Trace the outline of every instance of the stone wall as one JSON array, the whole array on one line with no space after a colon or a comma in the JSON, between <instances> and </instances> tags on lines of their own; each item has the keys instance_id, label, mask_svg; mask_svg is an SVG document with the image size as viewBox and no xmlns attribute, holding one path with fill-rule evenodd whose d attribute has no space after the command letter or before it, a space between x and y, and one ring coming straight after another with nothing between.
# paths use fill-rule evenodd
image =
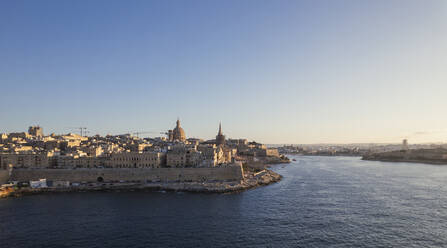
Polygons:
<instances>
[{"instance_id":1,"label":"stone wall","mask_svg":"<svg viewBox=\"0 0 447 248\"><path fill-rule=\"evenodd\" d=\"M9 172L8 170L0 169L0 185L6 183L8 181L9 177Z\"/></svg>"},{"instance_id":2,"label":"stone wall","mask_svg":"<svg viewBox=\"0 0 447 248\"><path fill-rule=\"evenodd\" d=\"M105 182L125 180L123 181L160 181L164 182L175 181L230 181L243 179L243 173L241 165L232 165L232 166L208 168L116 168L112 169L108 168L100 169L14 169L10 179L12 181L24 181L37 180L43 178L55 181L86 182L97 182L99 178Z\"/></svg>"}]
</instances>

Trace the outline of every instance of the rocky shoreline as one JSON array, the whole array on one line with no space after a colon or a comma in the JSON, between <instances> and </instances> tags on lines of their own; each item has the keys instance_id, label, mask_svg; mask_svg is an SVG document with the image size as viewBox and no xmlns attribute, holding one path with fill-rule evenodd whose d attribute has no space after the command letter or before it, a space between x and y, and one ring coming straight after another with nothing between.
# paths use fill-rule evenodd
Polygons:
<instances>
[{"instance_id":1,"label":"rocky shoreline","mask_svg":"<svg viewBox=\"0 0 447 248\"><path fill-rule=\"evenodd\" d=\"M17 197L25 195L30 195L46 193L88 192L109 192L132 191L165 191L184 192L207 193L235 193L278 182L281 180L282 176L270 170L266 169L256 173L247 173L244 179L238 182L233 181L227 182L220 181L212 182L178 182L156 183L145 183L147 184L135 183L109 184L105 183L100 185L94 184L83 186L59 188L21 188L0 192L0 198L9 197Z\"/></svg>"}]
</instances>

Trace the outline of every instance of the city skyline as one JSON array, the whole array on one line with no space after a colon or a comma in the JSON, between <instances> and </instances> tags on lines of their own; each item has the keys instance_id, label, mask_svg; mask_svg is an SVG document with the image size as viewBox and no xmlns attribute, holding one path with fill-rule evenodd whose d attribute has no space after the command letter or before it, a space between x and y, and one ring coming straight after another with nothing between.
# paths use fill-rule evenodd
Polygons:
<instances>
[{"instance_id":1,"label":"city skyline","mask_svg":"<svg viewBox=\"0 0 447 248\"><path fill-rule=\"evenodd\" d=\"M40 125L30 125L27 133L25 129L20 130L16 130L9 132L0 132L0 134L7 134L30 133L30 129L39 128L44 136L57 135L55 136L62 135L77 134L81 136L89 137L98 136L106 136L129 135L140 138L164 138L168 140L172 140L172 133L173 129L166 128L155 131L152 129L146 129L153 131L131 130L116 133L106 132L92 132L86 127L69 127L65 128L66 132L62 131L58 133L52 132L45 132L45 128ZM424 133L415 133L405 136L404 140L395 140L388 142L359 142L343 143L331 142L309 143L301 143L297 142L293 143L266 143L269 145L350 145L385 144L399 144L408 142L408 137L413 137L419 135L427 135ZM225 138L221 122L220 121L217 130L217 136L211 137L189 136L184 133L186 139L199 139L205 141L215 140L219 136ZM444 144L447 142L439 141L430 141L426 142L415 142L411 144ZM245 137L229 137L229 139L241 139L250 140L256 142L256 140L248 139ZM179 127L180 118L177 118L176 127ZM179 128L183 131L183 128ZM441 131L438 131L439 134Z\"/></svg>"},{"instance_id":2,"label":"city skyline","mask_svg":"<svg viewBox=\"0 0 447 248\"><path fill-rule=\"evenodd\" d=\"M0 133L21 131L37 123L48 133L68 133L70 127L84 126L90 130L89 135L146 131L167 131L179 116L188 137L215 138L220 120L225 135L229 138L244 138L270 144L278 144L399 142L406 137L410 143L447 142L447 118L442 114L447 103L444 93L447 89L447 61L447 1L298 1L255 1L210 3L205 1L185 2L110 1L78 2L45 1L33 2L13 1L0 3L0 31L3 35L0 41L0 83L3 93L0 99Z\"/></svg>"}]
</instances>

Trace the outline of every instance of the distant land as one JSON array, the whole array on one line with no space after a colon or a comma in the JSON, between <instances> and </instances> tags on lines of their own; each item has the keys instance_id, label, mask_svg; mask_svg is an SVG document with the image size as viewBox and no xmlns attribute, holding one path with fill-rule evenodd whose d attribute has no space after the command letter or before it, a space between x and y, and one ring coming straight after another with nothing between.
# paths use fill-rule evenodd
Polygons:
<instances>
[{"instance_id":1,"label":"distant land","mask_svg":"<svg viewBox=\"0 0 447 248\"><path fill-rule=\"evenodd\" d=\"M363 160L367 160L389 162L412 162L417 163L440 164L447 164L447 149L443 148L434 148L430 149L405 149L393 151L365 154L362 158Z\"/></svg>"},{"instance_id":2,"label":"distant land","mask_svg":"<svg viewBox=\"0 0 447 248\"><path fill-rule=\"evenodd\" d=\"M405 159L413 161L428 162L435 160L439 161L440 158L442 161L443 151L447 148L447 144L443 143L431 143L411 144L405 139L400 144L396 143L363 143L341 144L295 144L291 145L287 144L273 145L271 144L267 147L276 148L281 154L315 155L313 156L357 156L364 157L373 161L373 157L378 159L392 156L394 158L389 160L396 160L401 155L400 151L407 151ZM427 158L423 159L423 158L426 154ZM417 161L416 157L420 157Z\"/></svg>"}]
</instances>

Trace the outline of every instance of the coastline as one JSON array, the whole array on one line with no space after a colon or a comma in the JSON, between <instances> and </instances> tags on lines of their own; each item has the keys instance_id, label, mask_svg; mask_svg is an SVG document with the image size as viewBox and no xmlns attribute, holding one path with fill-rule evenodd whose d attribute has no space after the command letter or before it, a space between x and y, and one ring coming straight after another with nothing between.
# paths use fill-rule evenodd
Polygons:
<instances>
[{"instance_id":1,"label":"coastline","mask_svg":"<svg viewBox=\"0 0 447 248\"><path fill-rule=\"evenodd\" d=\"M104 183L99 185L97 184L91 184L83 186L73 187L67 187L29 188L22 188L5 190L0 193L0 198L15 197L30 195L49 193L87 192L109 192L132 191L165 191L182 192L205 193L236 193L278 182L282 179L282 176L271 170L265 169L256 173L246 173L245 178L240 181L225 181L203 182L182 182L148 183L144 184L138 183L128 183L116 184Z\"/></svg>"},{"instance_id":2,"label":"coastline","mask_svg":"<svg viewBox=\"0 0 447 248\"><path fill-rule=\"evenodd\" d=\"M418 163L438 165L447 165L447 149L439 148L435 149L419 149L401 150L386 152L368 154L363 156L362 160L378 161L387 162L399 162Z\"/></svg>"},{"instance_id":3,"label":"coastline","mask_svg":"<svg viewBox=\"0 0 447 248\"><path fill-rule=\"evenodd\" d=\"M445 161L427 160L407 159L400 159L374 158L366 158L362 157L362 160L369 161L391 162L394 163L417 163L435 165L447 165L447 162Z\"/></svg>"}]
</instances>

